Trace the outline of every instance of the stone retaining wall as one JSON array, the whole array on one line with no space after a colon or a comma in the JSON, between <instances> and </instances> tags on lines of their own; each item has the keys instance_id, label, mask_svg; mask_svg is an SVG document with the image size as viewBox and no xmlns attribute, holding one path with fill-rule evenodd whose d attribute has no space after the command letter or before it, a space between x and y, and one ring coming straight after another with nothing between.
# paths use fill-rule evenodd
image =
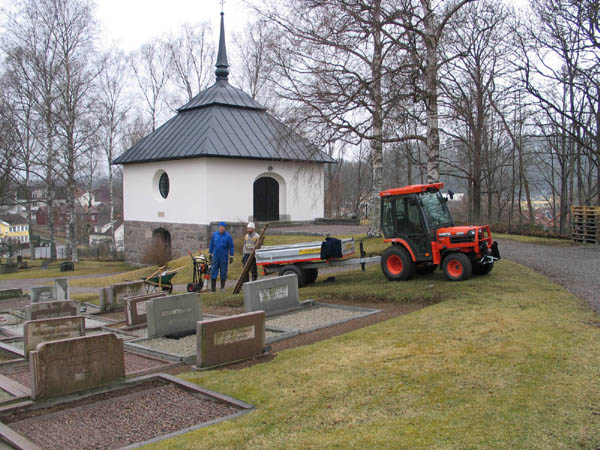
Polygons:
<instances>
[{"instance_id":1,"label":"stone retaining wall","mask_svg":"<svg viewBox=\"0 0 600 450\"><path fill-rule=\"evenodd\" d=\"M146 247L152 243L152 237L154 230L161 228L166 230L170 233L171 239L171 253L173 258L176 258L187 255L188 250L194 252L201 248L208 248L212 232L218 230L218 222L213 222L210 224L189 224L158 222L124 221L124 256L126 262L141 264ZM243 234L246 230L246 223L228 223L227 231L234 237L238 234ZM241 249L236 248L235 252L237 256L241 255Z\"/></svg>"}]
</instances>

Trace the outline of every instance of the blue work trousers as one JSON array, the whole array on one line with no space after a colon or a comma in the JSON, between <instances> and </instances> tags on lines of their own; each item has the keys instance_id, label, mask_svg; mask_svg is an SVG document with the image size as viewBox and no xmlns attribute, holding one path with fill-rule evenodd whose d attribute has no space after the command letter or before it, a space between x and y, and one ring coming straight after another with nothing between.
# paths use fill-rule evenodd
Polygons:
<instances>
[{"instance_id":1,"label":"blue work trousers","mask_svg":"<svg viewBox=\"0 0 600 450\"><path fill-rule=\"evenodd\" d=\"M228 266L229 258L227 254L223 254L213 259L211 269L211 279L216 280L220 271L220 279L224 282L227 278Z\"/></svg>"}]
</instances>

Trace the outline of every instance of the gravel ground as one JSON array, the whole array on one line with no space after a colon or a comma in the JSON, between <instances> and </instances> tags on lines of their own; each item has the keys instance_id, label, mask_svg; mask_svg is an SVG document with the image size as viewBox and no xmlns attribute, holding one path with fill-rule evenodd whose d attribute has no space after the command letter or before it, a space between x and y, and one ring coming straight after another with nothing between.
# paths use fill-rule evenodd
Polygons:
<instances>
[{"instance_id":1,"label":"gravel ground","mask_svg":"<svg viewBox=\"0 0 600 450\"><path fill-rule=\"evenodd\" d=\"M238 408L207 400L198 395L170 384L124 395L112 396L108 395L100 396L101 400L89 405L64 410L34 418L14 421L9 427L24 435L36 444L45 449L113 449L118 448L173 432L237 412Z\"/></svg>"},{"instance_id":2,"label":"gravel ground","mask_svg":"<svg viewBox=\"0 0 600 450\"><path fill-rule=\"evenodd\" d=\"M307 331L307 330L329 326L343 321L356 318L365 314L365 312L315 306L299 311L293 312L272 318L266 320L266 326L279 329Z\"/></svg>"},{"instance_id":3,"label":"gravel ground","mask_svg":"<svg viewBox=\"0 0 600 450\"><path fill-rule=\"evenodd\" d=\"M188 356L196 354L196 335L194 334L179 339L159 338L154 338L134 343L159 352L174 354L180 356Z\"/></svg>"},{"instance_id":4,"label":"gravel ground","mask_svg":"<svg viewBox=\"0 0 600 450\"><path fill-rule=\"evenodd\" d=\"M600 313L600 246L590 245L555 246L523 243L511 240L499 239L498 243L501 257L525 265L546 276L564 287L572 293L585 301L594 310Z\"/></svg>"}]
</instances>

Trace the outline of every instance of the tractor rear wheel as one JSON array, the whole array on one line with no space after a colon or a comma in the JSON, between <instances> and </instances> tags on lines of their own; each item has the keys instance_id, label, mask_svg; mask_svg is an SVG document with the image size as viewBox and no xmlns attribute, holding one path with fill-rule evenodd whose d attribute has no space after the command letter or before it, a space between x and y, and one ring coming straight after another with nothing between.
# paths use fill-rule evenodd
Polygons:
<instances>
[{"instance_id":1,"label":"tractor rear wheel","mask_svg":"<svg viewBox=\"0 0 600 450\"><path fill-rule=\"evenodd\" d=\"M471 277L472 273L472 264L470 259L464 253L454 252L446 256L442 264L442 268L446 277L451 281L462 281Z\"/></svg>"},{"instance_id":2,"label":"tractor rear wheel","mask_svg":"<svg viewBox=\"0 0 600 450\"><path fill-rule=\"evenodd\" d=\"M305 283L303 271L298 267L295 265L285 265L279 272L279 276L294 274L297 276L298 288L303 287Z\"/></svg>"},{"instance_id":3,"label":"tractor rear wheel","mask_svg":"<svg viewBox=\"0 0 600 450\"><path fill-rule=\"evenodd\" d=\"M485 275L489 274L492 270L494 265L493 261L492 263L484 264L477 263L473 264L473 274L476 275Z\"/></svg>"},{"instance_id":4,"label":"tractor rear wheel","mask_svg":"<svg viewBox=\"0 0 600 450\"><path fill-rule=\"evenodd\" d=\"M413 277L415 272L415 265L411 259L406 249L400 246L391 246L384 251L381 258L381 267L384 274L390 281L406 280Z\"/></svg>"}]
</instances>

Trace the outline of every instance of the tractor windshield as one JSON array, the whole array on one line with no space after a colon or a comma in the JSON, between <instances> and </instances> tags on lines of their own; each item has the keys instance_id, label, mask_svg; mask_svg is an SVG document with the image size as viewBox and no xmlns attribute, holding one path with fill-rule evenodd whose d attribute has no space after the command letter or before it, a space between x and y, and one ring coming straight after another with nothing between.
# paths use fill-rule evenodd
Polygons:
<instances>
[{"instance_id":1,"label":"tractor windshield","mask_svg":"<svg viewBox=\"0 0 600 450\"><path fill-rule=\"evenodd\" d=\"M431 228L435 228L443 226L453 226L453 221L445 201L439 192L425 192L420 195L422 200L425 217Z\"/></svg>"}]
</instances>

